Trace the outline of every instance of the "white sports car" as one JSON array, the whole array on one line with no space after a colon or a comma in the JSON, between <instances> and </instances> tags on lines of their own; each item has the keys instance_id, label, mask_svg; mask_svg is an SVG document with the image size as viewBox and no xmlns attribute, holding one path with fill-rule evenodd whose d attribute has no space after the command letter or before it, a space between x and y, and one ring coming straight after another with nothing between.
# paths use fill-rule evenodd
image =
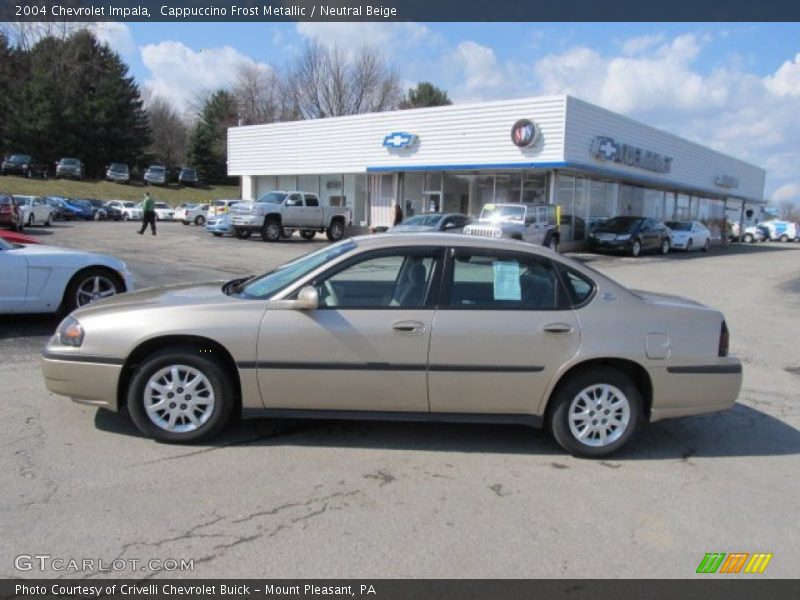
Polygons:
<instances>
[{"instance_id":1,"label":"white sports car","mask_svg":"<svg viewBox=\"0 0 800 600\"><path fill-rule=\"evenodd\" d=\"M114 257L43 245L12 244L0 238L0 314L15 313L53 313L62 310L66 313L93 301L131 290L133 286L133 279L124 262Z\"/></svg>"}]
</instances>

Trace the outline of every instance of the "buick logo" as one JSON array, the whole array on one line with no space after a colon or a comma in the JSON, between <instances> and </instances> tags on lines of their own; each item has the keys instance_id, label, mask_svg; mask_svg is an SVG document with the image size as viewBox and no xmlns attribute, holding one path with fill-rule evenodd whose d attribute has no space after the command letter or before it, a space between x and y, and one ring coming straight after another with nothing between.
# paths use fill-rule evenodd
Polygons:
<instances>
[{"instance_id":1,"label":"buick logo","mask_svg":"<svg viewBox=\"0 0 800 600\"><path fill-rule=\"evenodd\" d=\"M511 132L511 138L513 143L520 148L524 148L532 146L536 141L538 132L535 124L530 119L520 119L514 123Z\"/></svg>"}]
</instances>

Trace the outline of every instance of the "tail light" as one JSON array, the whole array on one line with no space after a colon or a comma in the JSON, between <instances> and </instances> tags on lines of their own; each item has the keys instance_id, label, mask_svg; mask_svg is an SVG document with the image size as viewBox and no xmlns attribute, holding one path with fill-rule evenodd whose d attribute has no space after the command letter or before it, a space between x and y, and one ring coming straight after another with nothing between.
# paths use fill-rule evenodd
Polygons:
<instances>
[{"instance_id":1,"label":"tail light","mask_svg":"<svg viewBox=\"0 0 800 600\"><path fill-rule=\"evenodd\" d=\"M718 353L718 357L724 357L728 355L729 347L729 331L727 327L726 323L723 319L721 326Z\"/></svg>"},{"instance_id":2,"label":"tail light","mask_svg":"<svg viewBox=\"0 0 800 600\"><path fill-rule=\"evenodd\" d=\"M11 213L13 212L11 206L7 205L0 205L0 213Z\"/></svg>"}]
</instances>

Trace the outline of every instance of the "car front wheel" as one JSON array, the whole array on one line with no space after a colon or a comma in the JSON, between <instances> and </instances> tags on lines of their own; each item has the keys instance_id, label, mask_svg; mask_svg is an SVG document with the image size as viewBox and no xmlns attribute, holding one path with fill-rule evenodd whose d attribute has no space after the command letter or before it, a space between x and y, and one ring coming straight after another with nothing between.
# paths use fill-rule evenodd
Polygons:
<instances>
[{"instance_id":1,"label":"car front wheel","mask_svg":"<svg viewBox=\"0 0 800 600\"><path fill-rule=\"evenodd\" d=\"M615 368L591 368L578 373L561 386L556 394L550 421L550 426L554 437L561 447L576 456L593 457L609 455L621 448L634 436L642 421L642 402L640 392L628 376Z\"/></svg>"},{"instance_id":2,"label":"car front wheel","mask_svg":"<svg viewBox=\"0 0 800 600\"><path fill-rule=\"evenodd\" d=\"M271 220L265 223L262 228L262 237L263 241L275 242L279 241L282 235L282 229L278 221Z\"/></svg>"},{"instance_id":3,"label":"car front wheel","mask_svg":"<svg viewBox=\"0 0 800 600\"><path fill-rule=\"evenodd\" d=\"M669 253L670 249L670 243L669 239L664 239L662 242L660 251L662 255L666 255ZM691 247L688 249L691 250Z\"/></svg>"},{"instance_id":4,"label":"car front wheel","mask_svg":"<svg viewBox=\"0 0 800 600\"><path fill-rule=\"evenodd\" d=\"M637 257L640 255L641 251L641 243L637 240L635 240L632 245L631 248L631 254L633 257Z\"/></svg>"},{"instance_id":5,"label":"car front wheel","mask_svg":"<svg viewBox=\"0 0 800 600\"><path fill-rule=\"evenodd\" d=\"M230 419L233 410L235 393L230 378L220 364L211 358L200 355L200 349L188 347L168 349L155 353L138 368L129 385L127 399L128 410L136 426L143 434L158 440L172 442L192 442L211 438L220 432Z\"/></svg>"},{"instance_id":6,"label":"car front wheel","mask_svg":"<svg viewBox=\"0 0 800 600\"><path fill-rule=\"evenodd\" d=\"M710 239L707 238L702 249L702 252L708 252L710 248Z\"/></svg>"},{"instance_id":7,"label":"car front wheel","mask_svg":"<svg viewBox=\"0 0 800 600\"><path fill-rule=\"evenodd\" d=\"M124 285L117 275L105 268L89 268L78 273L70 282L67 288L62 305L66 313L91 302L112 296L125 291Z\"/></svg>"}]
</instances>

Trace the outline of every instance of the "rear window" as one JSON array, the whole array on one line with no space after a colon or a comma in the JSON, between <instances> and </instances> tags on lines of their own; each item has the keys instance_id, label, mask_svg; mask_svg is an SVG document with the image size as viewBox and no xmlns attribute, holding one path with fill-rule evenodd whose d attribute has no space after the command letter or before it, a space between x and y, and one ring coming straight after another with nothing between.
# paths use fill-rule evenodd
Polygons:
<instances>
[{"instance_id":1,"label":"rear window","mask_svg":"<svg viewBox=\"0 0 800 600\"><path fill-rule=\"evenodd\" d=\"M566 288L569 299L573 307L582 306L590 300L594 292L595 288L594 282L582 274L564 265L559 263L558 266L565 289Z\"/></svg>"},{"instance_id":2,"label":"rear window","mask_svg":"<svg viewBox=\"0 0 800 600\"><path fill-rule=\"evenodd\" d=\"M12 200L10 197L6 196L0 196L0 205L8 205L12 204Z\"/></svg>"}]
</instances>

